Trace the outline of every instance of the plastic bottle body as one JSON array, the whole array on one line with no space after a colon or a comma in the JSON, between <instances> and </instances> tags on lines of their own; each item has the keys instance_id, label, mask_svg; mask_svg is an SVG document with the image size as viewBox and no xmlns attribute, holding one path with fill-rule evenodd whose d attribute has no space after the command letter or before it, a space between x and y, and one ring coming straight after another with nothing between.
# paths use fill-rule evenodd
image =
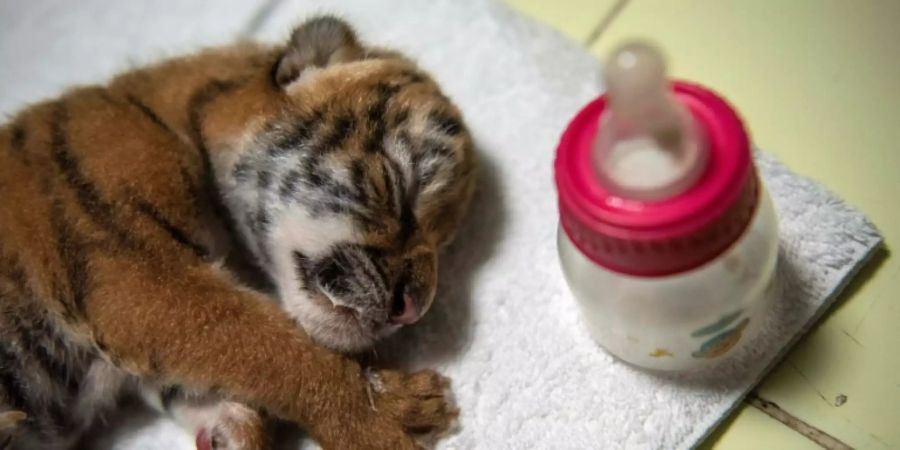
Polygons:
<instances>
[{"instance_id":1,"label":"plastic bottle body","mask_svg":"<svg viewBox=\"0 0 900 450\"><path fill-rule=\"evenodd\" d=\"M777 221L770 198L764 189L760 189L758 205L744 233L726 250L716 258L696 268L676 274L657 277L641 277L619 273L603 267L590 260L576 248L561 227L558 236L559 256L566 279L583 312L593 338L610 353L634 365L657 370L686 370L702 368L749 341L758 330L770 306L778 248Z\"/></svg>"}]
</instances>

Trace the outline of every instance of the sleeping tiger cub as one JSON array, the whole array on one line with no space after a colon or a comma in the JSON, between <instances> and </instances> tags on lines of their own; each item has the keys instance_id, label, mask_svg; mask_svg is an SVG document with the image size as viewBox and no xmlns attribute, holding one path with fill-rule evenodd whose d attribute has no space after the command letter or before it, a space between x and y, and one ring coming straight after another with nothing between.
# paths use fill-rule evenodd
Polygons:
<instances>
[{"instance_id":1,"label":"sleeping tiger cub","mask_svg":"<svg viewBox=\"0 0 900 450\"><path fill-rule=\"evenodd\" d=\"M457 110L430 77L397 52L362 46L347 23L323 16L297 27L286 46L271 47L246 43L206 51L123 74L106 85L77 88L57 99L29 107L0 129L0 442L6 448L68 448L121 393L138 392L194 432L199 448L265 448L265 428L257 409L299 423L325 448L415 449L415 432L445 430L456 414L445 395L447 381L432 371L405 373L361 368L358 362L337 352L357 352L424 315L436 292L437 251L453 237L473 193L475 165L472 141ZM271 279L278 301L245 286L222 260L240 260L242 247Z\"/></svg>"}]
</instances>

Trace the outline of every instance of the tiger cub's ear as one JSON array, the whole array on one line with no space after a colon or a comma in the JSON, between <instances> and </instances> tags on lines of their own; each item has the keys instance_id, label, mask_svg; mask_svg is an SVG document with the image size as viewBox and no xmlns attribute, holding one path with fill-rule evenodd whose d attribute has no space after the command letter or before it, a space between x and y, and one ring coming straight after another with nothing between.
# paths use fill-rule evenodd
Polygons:
<instances>
[{"instance_id":1,"label":"tiger cub's ear","mask_svg":"<svg viewBox=\"0 0 900 450\"><path fill-rule=\"evenodd\" d=\"M293 31L287 48L278 63L275 73L275 80L278 85L283 88L300 78L307 69L322 68L335 64L363 59L365 53L350 25L340 19L330 16L323 16L308 20Z\"/></svg>"}]
</instances>

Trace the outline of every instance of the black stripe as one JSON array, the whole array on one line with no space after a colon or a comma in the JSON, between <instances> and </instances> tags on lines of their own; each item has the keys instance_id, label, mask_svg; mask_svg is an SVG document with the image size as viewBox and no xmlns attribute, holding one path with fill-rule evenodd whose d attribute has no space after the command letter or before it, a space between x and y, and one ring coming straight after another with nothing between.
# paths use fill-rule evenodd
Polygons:
<instances>
[{"instance_id":1,"label":"black stripe","mask_svg":"<svg viewBox=\"0 0 900 450\"><path fill-rule=\"evenodd\" d=\"M305 255L295 250L292 255L294 261L295 269L300 281L306 286L310 280L310 277L313 270L313 262Z\"/></svg>"},{"instance_id":2,"label":"black stripe","mask_svg":"<svg viewBox=\"0 0 900 450\"><path fill-rule=\"evenodd\" d=\"M379 83L375 88L376 93L375 96L376 100L369 106L366 115L371 128L369 134L369 138L364 146L367 152L372 153L376 153L382 151L384 138L387 131L386 125L387 119L386 115L388 103L392 100L395 95L410 85L424 81L424 78L418 74L411 72L407 74L408 79L399 84ZM407 120L409 112L406 110L402 110L395 119L395 124Z\"/></svg>"},{"instance_id":3,"label":"black stripe","mask_svg":"<svg viewBox=\"0 0 900 450\"><path fill-rule=\"evenodd\" d=\"M237 80L215 80L211 81L197 90L190 97L188 103L188 113L191 136L194 143L200 154L202 163L205 189L207 197L213 208L213 212L219 217L231 237L237 235L235 224L224 203L216 182L209 151L206 145L202 130L205 108L218 97L233 91L242 84Z\"/></svg>"},{"instance_id":4,"label":"black stripe","mask_svg":"<svg viewBox=\"0 0 900 450\"><path fill-rule=\"evenodd\" d=\"M320 168L320 158L309 156L302 163L305 184L312 187L322 187L327 183L327 179L321 174L322 170Z\"/></svg>"},{"instance_id":5,"label":"black stripe","mask_svg":"<svg viewBox=\"0 0 900 450\"><path fill-rule=\"evenodd\" d=\"M399 128L404 127L406 121L409 119L410 113L409 109L402 109L393 119L392 127Z\"/></svg>"},{"instance_id":6,"label":"black stripe","mask_svg":"<svg viewBox=\"0 0 900 450\"><path fill-rule=\"evenodd\" d=\"M376 271L382 283L381 283L386 293L390 280L383 264L385 252L381 249L375 247L367 246L364 249Z\"/></svg>"},{"instance_id":7,"label":"black stripe","mask_svg":"<svg viewBox=\"0 0 900 450\"><path fill-rule=\"evenodd\" d=\"M255 226L259 232L265 233L268 229L271 224L271 218L266 211L262 206L257 208L254 220Z\"/></svg>"},{"instance_id":8,"label":"black stripe","mask_svg":"<svg viewBox=\"0 0 900 450\"><path fill-rule=\"evenodd\" d=\"M348 281L353 283L356 287L355 292L365 295L371 295L373 290L380 289L377 283L378 279L373 274L370 264L367 264L362 253L357 251L352 256L354 260L359 261L355 264L352 264L353 274Z\"/></svg>"},{"instance_id":9,"label":"black stripe","mask_svg":"<svg viewBox=\"0 0 900 450\"><path fill-rule=\"evenodd\" d=\"M235 164L232 170L232 177L238 182L242 182L246 181L249 177L251 173L251 168L249 162L243 160L247 158L243 158L239 162Z\"/></svg>"},{"instance_id":10,"label":"black stripe","mask_svg":"<svg viewBox=\"0 0 900 450\"><path fill-rule=\"evenodd\" d=\"M407 287L411 281L412 277L412 264L410 260L406 260L403 268L397 280L392 293L391 315L398 315L403 313L405 303L404 301L404 297Z\"/></svg>"},{"instance_id":11,"label":"black stripe","mask_svg":"<svg viewBox=\"0 0 900 450\"><path fill-rule=\"evenodd\" d=\"M53 159L69 187L75 191L78 203L98 225L114 235L120 244L132 250L138 246L132 239L129 232L118 225L111 214L115 207L101 198L95 185L84 176L80 168L78 160L71 152L67 139L65 130L69 120L69 116L64 104L58 103L51 113L51 150Z\"/></svg>"},{"instance_id":12,"label":"black stripe","mask_svg":"<svg viewBox=\"0 0 900 450\"><path fill-rule=\"evenodd\" d=\"M402 207L399 220L400 224L400 228L398 236L399 241L404 243L408 241L415 231L417 224L416 218L408 201L405 201Z\"/></svg>"},{"instance_id":13,"label":"black stripe","mask_svg":"<svg viewBox=\"0 0 900 450\"><path fill-rule=\"evenodd\" d=\"M388 292L388 283L389 281L386 273L380 265L378 260L372 257L365 247L359 247L357 252L353 252L354 256L357 261L357 267L359 267L368 279L370 279L375 287L380 289L384 295Z\"/></svg>"},{"instance_id":14,"label":"black stripe","mask_svg":"<svg viewBox=\"0 0 900 450\"><path fill-rule=\"evenodd\" d=\"M175 400L183 394L179 386L174 385L170 385L162 388L160 392L160 398L163 408L168 411Z\"/></svg>"},{"instance_id":15,"label":"black stripe","mask_svg":"<svg viewBox=\"0 0 900 450\"><path fill-rule=\"evenodd\" d=\"M56 245L65 275L68 295L58 298L62 303L71 317L83 317L85 300L90 292L87 257L84 245L72 230L69 222L64 216L63 207L58 201L54 201L50 218L51 226L56 237Z\"/></svg>"},{"instance_id":16,"label":"black stripe","mask_svg":"<svg viewBox=\"0 0 900 450\"><path fill-rule=\"evenodd\" d=\"M411 199L407 198L409 190L399 164L393 159L389 157L385 157L387 164L392 169L394 186L393 190L398 198L394 200L396 210L399 215L400 229L398 233L398 239L402 242L406 242L413 234L417 225L410 203Z\"/></svg>"},{"instance_id":17,"label":"black stripe","mask_svg":"<svg viewBox=\"0 0 900 450\"><path fill-rule=\"evenodd\" d=\"M393 210L397 211L398 209L395 200L394 184L393 177L390 172L387 161L382 160L382 180L385 187L385 193L386 199Z\"/></svg>"},{"instance_id":18,"label":"black stripe","mask_svg":"<svg viewBox=\"0 0 900 450\"><path fill-rule=\"evenodd\" d=\"M0 253L0 276L7 279L12 282L18 293L24 296L33 298L33 295L29 286L28 285L27 276L24 269L21 264L17 259L11 257L7 257ZM0 295L4 292L0 291Z\"/></svg>"},{"instance_id":19,"label":"black stripe","mask_svg":"<svg viewBox=\"0 0 900 450\"><path fill-rule=\"evenodd\" d=\"M9 405L14 409L28 412L33 410L30 405L27 382L22 377L24 370L18 363L17 355L11 349L7 347L7 342L0 340L0 385L4 389Z\"/></svg>"},{"instance_id":20,"label":"black stripe","mask_svg":"<svg viewBox=\"0 0 900 450\"><path fill-rule=\"evenodd\" d=\"M425 169L421 173L419 177L421 185L427 186L431 184L437 174L438 169L437 164L431 164Z\"/></svg>"},{"instance_id":21,"label":"black stripe","mask_svg":"<svg viewBox=\"0 0 900 450\"><path fill-rule=\"evenodd\" d=\"M288 200L295 197L296 191L302 175L298 170L290 170L280 184L279 191L279 195L282 200Z\"/></svg>"},{"instance_id":22,"label":"black stripe","mask_svg":"<svg viewBox=\"0 0 900 450\"><path fill-rule=\"evenodd\" d=\"M65 351L63 342L52 326L44 316L47 311L18 311L17 314L11 314L12 326L16 332L20 344L26 353L34 357L43 370L51 379L65 384L70 394L74 394L77 390L79 384L75 378L70 375L70 371L65 359L65 354L59 355L60 351ZM27 314L32 317L22 317Z\"/></svg>"},{"instance_id":23,"label":"black stripe","mask_svg":"<svg viewBox=\"0 0 900 450\"><path fill-rule=\"evenodd\" d=\"M181 165L179 169L179 173L183 185L188 192L191 202L195 210L199 210L201 208L203 195L200 188L197 185L197 181L189 172L187 168Z\"/></svg>"},{"instance_id":24,"label":"black stripe","mask_svg":"<svg viewBox=\"0 0 900 450\"><path fill-rule=\"evenodd\" d=\"M321 171L316 171L315 174L319 181L317 184L328 194L328 196L339 200L344 203L349 203L353 201L355 197L355 190L330 177L323 177L319 175Z\"/></svg>"},{"instance_id":25,"label":"black stripe","mask_svg":"<svg viewBox=\"0 0 900 450\"><path fill-rule=\"evenodd\" d=\"M396 161L389 157L384 158L391 169L391 179L393 183L392 189L394 198L393 200L395 211L402 215L403 211L402 210L406 201L407 190L406 181L399 165Z\"/></svg>"},{"instance_id":26,"label":"black stripe","mask_svg":"<svg viewBox=\"0 0 900 450\"><path fill-rule=\"evenodd\" d=\"M433 123L438 129L450 136L455 136L462 132L463 126L460 120L444 112L432 111L429 115L429 121Z\"/></svg>"},{"instance_id":27,"label":"black stripe","mask_svg":"<svg viewBox=\"0 0 900 450\"><path fill-rule=\"evenodd\" d=\"M427 157L433 159L441 158L448 159L453 159L453 151L449 144L436 139L426 138L422 144L423 149L421 158Z\"/></svg>"},{"instance_id":28,"label":"black stripe","mask_svg":"<svg viewBox=\"0 0 900 450\"><path fill-rule=\"evenodd\" d=\"M214 79L194 92L189 98L188 103L188 112L190 129L195 146L204 154L205 163L209 163L209 157L202 129L204 116L204 109L218 97L233 91L238 88L242 83L237 80L224 80Z\"/></svg>"},{"instance_id":29,"label":"black stripe","mask_svg":"<svg viewBox=\"0 0 900 450\"><path fill-rule=\"evenodd\" d=\"M334 124L329 134L324 137L319 146L321 153L327 153L341 149L346 141L355 130L357 122L354 116L346 115L340 115L335 119Z\"/></svg>"},{"instance_id":30,"label":"black stripe","mask_svg":"<svg viewBox=\"0 0 900 450\"><path fill-rule=\"evenodd\" d=\"M174 240L183 246L187 247L198 257L204 258L208 255L208 251L200 245L190 239L187 233L172 223L152 204L144 200L139 200L137 205L138 209L161 228Z\"/></svg>"},{"instance_id":31,"label":"black stripe","mask_svg":"<svg viewBox=\"0 0 900 450\"><path fill-rule=\"evenodd\" d=\"M321 166L321 159L310 157L304 160L302 164L303 168L302 172L304 184L312 188L316 188L327 196L340 201L334 203L336 207L343 203L349 203L353 201L356 195L354 189L345 185L333 178L322 174L328 171Z\"/></svg>"},{"instance_id":32,"label":"black stripe","mask_svg":"<svg viewBox=\"0 0 900 450\"><path fill-rule=\"evenodd\" d=\"M355 200L360 203L367 203L369 198L366 186L365 168L364 163L358 159L351 162L351 183L355 191Z\"/></svg>"},{"instance_id":33,"label":"black stripe","mask_svg":"<svg viewBox=\"0 0 900 450\"><path fill-rule=\"evenodd\" d=\"M406 78L403 82L404 85L407 85L419 83L426 81L426 77L420 73L414 71L406 70L400 74Z\"/></svg>"},{"instance_id":34,"label":"black stripe","mask_svg":"<svg viewBox=\"0 0 900 450\"><path fill-rule=\"evenodd\" d=\"M294 123L291 130L286 134L277 138L274 143L268 150L269 156L279 156L299 149L302 145L310 140L319 133L319 129L325 124L323 120L324 112L320 110L316 110L307 118ZM265 128L270 129L277 128L274 124L270 124Z\"/></svg>"},{"instance_id":35,"label":"black stripe","mask_svg":"<svg viewBox=\"0 0 900 450\"><path fill-rule=\"evenodd\" d=\"M421 152L417 153L413 156L415 169L420 172L418 179L420 186L426 186L431 184L438 171L443 166L454 163L453 151L449 144L433 139L425 139L423 143ZM422 169L423 163L426 159L429 163L426 168Z\"/></svg>"},{"instance_id":36,"label":"black stripe","mask_svg":"<svg viewBox=\"0 0 900 450\"><path fill-rule=\"evenodd\" d=\"M342 202L332 201L327 201L318 205L314 205L314 215L321 213L326 210L331 213L336 215L340 215L348 213L350 211L350 207Z\"/></svg>"},{"instance_id":37,"label":"black stripe","mask_svg":"<svg viewBox=\"0 0 900 450\"><path fill-rule=\"evenodd\" d=\"M10 147L12 152L16 157L20 158L24 157L25 151L25 147L27 136L25 129L19 125L14 125L11 131L11 136Z\"/></svg>"},{"instance_id":38,"label":"black stripe","mask_svg":"<svg viewBox=\"0 0 900 450\"><path fill-rule=\"evenodd\" d=\"M79 319L76 315L72 305L66 300L69 298L67 292L67 287L62 280L56 277L51 282L50 291L51 289L51 299L62 305L64 309L62 313L64 320L68 322L74 322Z\"/></svg>"},{"instance_id":39,"label":"black stripe","mask_svg":"<svg viewBox=\"0 0 900 450\"><path fill-rule=\"evenodd\" d=\"M357 225L363 229L369 231L379 230L382 226L382 218L375 214L368 208L361 206L354 211L353 210L354 215L353 219L357 220Z\"/></svg>"},{"instance_id":40,"label":"black stripe","mask_svg":"<svg viewBox=\"0 0 900 450\"><path fill-rule=\"evenodd\" d=\"M272 178L272 173L266 170L259 170L256 175L257 175L257 187L263 190L267 190L271 184Z\"/></svg>"},{"instance_id":41,"label":"black stripe","mask_svg":"<svg viewBox=\"0 0 900 450\"><path fill-rule=\"evenodd\" d=\"M367 109L367 118L370 128L367 141L364 147L367 153L377 153L383 151L383 144L386 131L385 115L388 103L399 88L394 87L384 84L382 84L377 87L376 101Z\"/></svg>"},{"instance_id":42,"label":"black stripe","mask_svg":"<svg viewBox=\"0 0 900 450\"><path fill-rule=\"evenodd\" d=\"M271 226L271 222L272 218L267 214L261 203L258 207L255 219L255 226L259 235L265 235L269 230ZM257 236L257 249L260 253L260 255L265 262L270 263L271 261L271 255L265 239L261 236Z\"/></svg>"},{"instance_id":43,"label":"black stripe","mask_svg":"<svg viewBox=\"0 0 900 450\"><path fill-rule=\"evenodd\" d=\"M61 357L51 354L50 348L63 349L64 344L46 318L46 311L36 311L34 306L26 303L27 307L7 313L3 316L12 322L8 325L16 334L17 340L25 353L22 357L32 356L51 379L66 383L70 393L77 391L78 383L69 376L69 371L65 362L65 354ZM14 259L0 256L0 275L13 283L19 294L29 302L35 299L35 295L28 285L26 274L20 263ZM0 301L4 301L4 296L10 293L0 291Z\"/></svg>"},{"instance_id":44,"label":"black stripe","mask_svg":"<svg viewBox=\"0 0 900 450\"><path fill-rule=\"evenodd\" d=\"M159 115L133 94L127 94L126 97L127 101L134 106L140 111L152 122L165 131L170 134L175 134L173 130L165 123Z\"/></svg>"}]
</instances>

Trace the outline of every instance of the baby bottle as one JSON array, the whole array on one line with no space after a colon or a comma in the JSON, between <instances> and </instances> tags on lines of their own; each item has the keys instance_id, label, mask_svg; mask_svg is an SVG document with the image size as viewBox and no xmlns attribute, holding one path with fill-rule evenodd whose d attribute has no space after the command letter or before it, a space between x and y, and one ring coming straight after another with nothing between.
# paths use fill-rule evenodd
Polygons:
<instances>
[{"instance_id":1,"label":"baby bottle","mask_svg":"<svg viewBox=\"0 0 900 450\"><path fill-rule=\"evenodd\" d=\"M613 54L605 69L606 94L587 105L571 122L561 138L554 165L559 199L560 223L558 245L562 269L594 339L611 354L637 366L660 370L700 369L749 341L760 326L771 302L771 289L777 256L777 225L773 207L753 164L748 136L736 112L719 96L698 84L667 80L664 60L658 50L644 43L628 43Z\"/></svg>"}]
</instances>

